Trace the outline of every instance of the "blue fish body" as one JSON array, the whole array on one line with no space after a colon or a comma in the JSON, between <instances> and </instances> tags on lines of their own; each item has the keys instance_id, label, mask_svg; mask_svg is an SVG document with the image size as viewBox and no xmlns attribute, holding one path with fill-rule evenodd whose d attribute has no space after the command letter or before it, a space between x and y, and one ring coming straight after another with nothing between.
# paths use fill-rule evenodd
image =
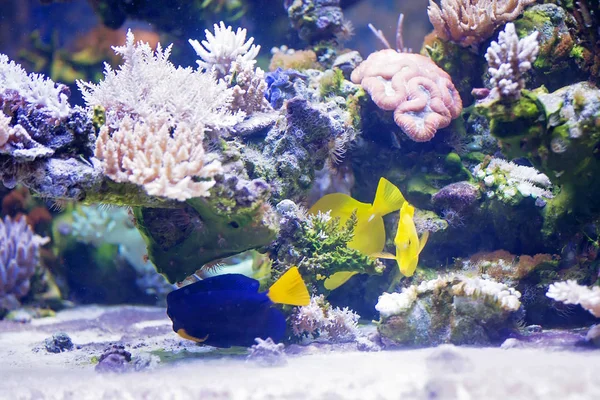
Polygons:
<instances>
[{"instance_id":1,"label":"blue fish body","mask_svg":"<svg viewBox=\"0 0 600 400\"><path fill-rule=\"evenodd\" d=\"M244 346L248 347L255 343L255 338L266 339L270 337L278 343L284 337L286 326L285 317L281 311L272 307L274 303L267 297L267 292L258 293L259 285L258 281L240 274L226 274L205 279L171 292L167 297L167 313L173 322L173 330L179 334L182 328L186 334L198 341L208 345L219 347Z\"/></svg>"}]
</instances>

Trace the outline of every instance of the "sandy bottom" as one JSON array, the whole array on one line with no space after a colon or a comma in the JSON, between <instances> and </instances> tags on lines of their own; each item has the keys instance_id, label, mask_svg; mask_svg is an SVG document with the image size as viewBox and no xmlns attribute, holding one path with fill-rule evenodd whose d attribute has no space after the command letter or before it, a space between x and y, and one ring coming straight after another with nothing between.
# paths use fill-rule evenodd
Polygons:
<instances>
[{"instance_id":1,"label":"sandy bottom","mask_svg":"<svg viewBox=\"0 0 600 400\"><path fill-rule=\"evenodd\" d=\"M56 317L38 320L25 324L0 321L0 399L311 399L545 399L600 399L600 351L564 346L501 349L497 348L470 348L445 345L436 348L370 352L360 352L351 346L311 346L294 350L299 355L287 355L285 366L262 367L253 361L247 361L243 352L216 352L180 339L172 331L163 309L135 307L85 307L59 313ZM135 358L145 355L161 362L142 371L119 374L96 373L94 359L99 357L107 346L115 343L122 344ZM44 339L59 331L67 332L77 347L71 351L56 354L47 352L43 343Z\"/></svg>"}]
</instances>

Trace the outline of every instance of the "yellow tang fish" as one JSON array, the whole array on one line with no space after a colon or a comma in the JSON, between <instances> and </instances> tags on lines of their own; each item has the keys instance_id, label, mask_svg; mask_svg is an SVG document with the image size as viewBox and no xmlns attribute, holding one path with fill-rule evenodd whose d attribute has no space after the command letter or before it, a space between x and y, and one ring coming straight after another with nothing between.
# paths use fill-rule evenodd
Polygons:
<instances>
[{"instance_id":1,"label":"yellow tang fish","mask_svg":"<svg viewBox=\"0 0 600 400\"><path fill-rule=\"evenodd\" d=\"M308 211L312 214L330 212L331 217L340 219L340 224L344 224L356 210L357 223L354 230L354 239L348 243L348 247L357 250L366 255L370 255L381 252L385 245L385 230L382 216L400 209L405 202L404 197L398 188L382 176L379 181L373 204L360 202L348 195L341 193L328 194L317 201Z\"/></svg>"},{"instance_id":2,"label":"yellow tang fish","mask_svg":"<svg viewBox=\"0 0 600 400\"><path fill-rule=\"evenodd\" d=\"M397 262L401 273L405 276L409 277L413 275L416 269L418 262L418 257L425 245L429 235L428 231L424 232L419 240L413 218L414 216L414 207L406 201L401 207L397 233L394 241L396 249L396 255L385 253L378 253L372 255L380 258L395 259Z\"/></svg>"}]
</instances>

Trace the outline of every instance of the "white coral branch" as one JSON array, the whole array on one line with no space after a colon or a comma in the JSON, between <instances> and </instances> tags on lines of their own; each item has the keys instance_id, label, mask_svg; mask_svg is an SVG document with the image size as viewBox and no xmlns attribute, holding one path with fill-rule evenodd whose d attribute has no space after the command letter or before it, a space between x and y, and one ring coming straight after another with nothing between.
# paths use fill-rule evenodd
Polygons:
<instances>
[{"instance_id":1,"label":"white coral branch","mask_svg":"<svg viewBox=\"0 0 600 400\"><path fill-rule=\"evenodd\" d=\"M222 20L219 24L214 24L214 34L205 29L206 40L201 41L190 39L189 42L200 59L197 62L199 68L209 71L215 68L222 77L228 74L232 64L235 60L239 63L254 65L256 57L260 50L260 46L252 44L255 38L251 37L246 41L247 29L238 28L234 33L231 26L226 26Z\"/></svg>"},{"instance_id":2,"label":"white coral branch","mask_svg":"<svg viewBox=\"0 0 600 400\"><path fill-rule=\"evenodd\" d=\"M485 57L489 65L490 82L494 88L492 92L495 94L505 98L518 98L525 84L524 77L524 73L531 69L532 65L536 58L539 51L538 34L537 30L524 38L519 40L515 27L513 23L508 23L504 31L500 32L498 42L492 42L487 50Z\"/></svg>"},{"instance_id":3,"label":"white coral branch","mask_svg":"<svg viewBox=\"0 0 600 400\"><path fill-rule=\"evenodd\" d=\"M95 154L103 163L105 174L116 182L128 182L143 186L148 194L183 201L190 198L208 196L209 190L215 183L213 177L223 170L218 160L213 160L204 152L203 143L204 133L200 124L193 127L181 122L173 129L169 121L165 119L150 118L145 122L135 122L126 116L119 129L109 136L109 130L105 125L101 130L97 141Z\"/></svg>"},{"instance_id":4,"label":"white coral branch","mask_svg":"<svg viewBox=\"0 0 600 400\"><path fill-rule=\"evenodd\" d=\"M129 116L135 120L145 120L152 117L186 123L192 126L201 125L208 129L228 128L243 119L244 113L231 113L232 90L227 88L226 83L218 81L212 73L205 73L187 68L175 67L168 59L170 54L171 46L163 50L159 44L154 52L146 42L135 42L133 33L129 30L125 46L114 47L115 52L123 57L123 63L116 71L107 64L105 68L105 79L97 84L79 81L77 83L82 92L84 100L89 107L102 106L106 109L107 125L114 129L118 128L123 117Z\"/></svg>"},{"instance_id":5,"label":"white coral branch","mask_svg":"<svg viewBox=\"0 0 600 400\"><path fill-rule=\"evenodd\" d=\"M66 86L56 83L42 75L33 73L29 74L18 64L10 60L5 54L0 54L0 95L8 90L13 90L17 92L28 102L46 110L53 117L59 119L65 118L69 115L71 108L68 102L68 97L66 93Z\"/></svg>"},{"instance_id":6,"label":"white coral branch","mask_svg":"<svg viewBox=\"0 0 600 400\"><path fill-rule=\"evenodd\" d=\"M595 317L600 318L600 287L595 286L591 289L585 286L577 284L577 282L573 280L568 280L564 282L557 282L550 285L546 295L548 297L566 304L578 304L595 316Z\"/></svg>"}]
</instances>

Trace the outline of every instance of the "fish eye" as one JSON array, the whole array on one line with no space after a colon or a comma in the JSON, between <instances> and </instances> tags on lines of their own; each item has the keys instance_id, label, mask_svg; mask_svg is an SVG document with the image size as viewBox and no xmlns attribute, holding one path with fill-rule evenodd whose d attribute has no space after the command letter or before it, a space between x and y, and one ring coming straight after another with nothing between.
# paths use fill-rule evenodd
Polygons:
<instances>
[{"instance_id":1,"label":"fish eye","mask_svg":"<svg viewBox=\"0 0 600 400\"><path fill-rule=\"evenodd\" d=\"M239 223L235 222L237 221L232 221L229 223L229 227L230 225L231 227L236 229L240 227Z\"/></svg>"}]
</instances>

